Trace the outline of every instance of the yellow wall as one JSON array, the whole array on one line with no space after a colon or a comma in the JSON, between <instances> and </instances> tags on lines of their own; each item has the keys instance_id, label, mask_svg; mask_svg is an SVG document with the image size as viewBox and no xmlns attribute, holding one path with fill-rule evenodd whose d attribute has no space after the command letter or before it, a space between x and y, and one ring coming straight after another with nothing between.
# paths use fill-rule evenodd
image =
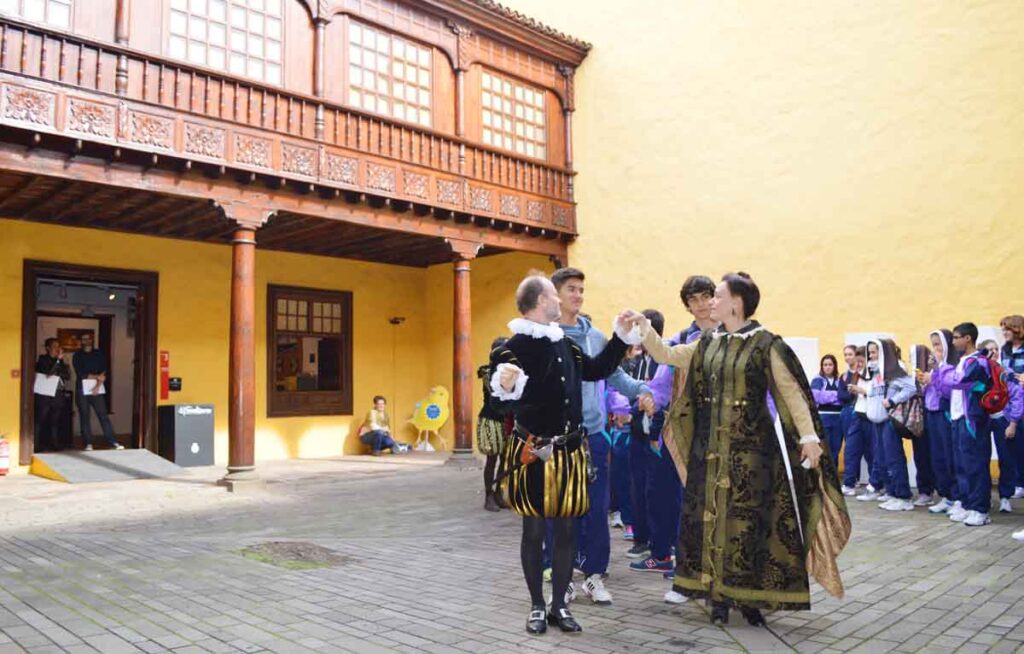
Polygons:
<instances>
[{"instance_id":1,"label":"yellow wall","mask_svg":"<svg viewBox=\"0 0 1024 654\"><path fill-rule=\"evenodd\" d=\"M427 270L257 250L256 381L257 396L256 459L327 456L356 452L360 447L347 435L359 425L375 393L388 397L398 440L412 441L416 435L406 423L414 405L434 383L452 388L452 267L444 264ZM154 271L159 272L158 349L171 352L171 376L183 377L183 392L171 394L170 403L214 403L216 411L216 460L221 464L227 459L227 399L230 275L230 249L222 246L0 219L0 238L4 256L0 258L0 408L0 433L6 433L12 445L11 462L18 460L20 380L12 378L9 371L20 368L22 271L24 258ZM266 291L268 283L353 291L354 321L354 416L266 418ZM551 268L544 257L508 253L473 262L474 364L485 362L492 336L506 332L505 324L514 314L513 290L520 277L532 268ZM453 446L451 422L442 431L448 450ZM394 328L387 321L392 316L404 316L405 322ZM475 390L475 407L479 406L480 390Z\"/></svg>"},{"instance_id":2,"label":"yellow wall","mask_svg":"<svg viewBox=\"0 0 1024 654\"><path fill-rule=\"evenodd\" d=\"M780 335L820 337L822 353L840 350L844 331L892 331L904 345L923 341L931 329L966 320L993 325L1006 313L1024 313L1019 285L1024 269L1019 235L1024 224L1024 86L1019 82L1024 52L1024 11L1018 1L909 0L741 2L721 1L507 0L507 6L595 44L577 75L574 132L580 238L570 251L571 260L588 272L588 308L605 325L622 305L662 308L673 330L688 320L676 295L683 279L692 272L717 276L738 268L752 273L765 295L758 318Z\"/></svg>"}]
</instances>

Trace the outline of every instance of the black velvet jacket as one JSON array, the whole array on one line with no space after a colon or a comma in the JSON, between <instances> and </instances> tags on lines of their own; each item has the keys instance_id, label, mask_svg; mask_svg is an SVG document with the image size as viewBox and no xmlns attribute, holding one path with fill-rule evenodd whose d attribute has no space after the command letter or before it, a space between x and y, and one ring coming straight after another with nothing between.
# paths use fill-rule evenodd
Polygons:
<instances>
[{"instance_id":1,"label":"black velvet jacket","mask_svg":"<svg viewBox=\"0 0 1024 654\"><path fill-rule=\"evenodd\" d=\"M491 408L503 414L513 412L518 424L532 434L543 437L572 432L582 424L582 381L601 381L611 374L623 359L627 346L616 336L612 336L605 348L596 357L589 357L568 336L554 342L548 338L517 334L491 353L491 369L495 371L500 363L511 363L522 369L528 377L522 396L516 400L501 400L495 394L490 397Z\"/></svg>"}]
</instances>

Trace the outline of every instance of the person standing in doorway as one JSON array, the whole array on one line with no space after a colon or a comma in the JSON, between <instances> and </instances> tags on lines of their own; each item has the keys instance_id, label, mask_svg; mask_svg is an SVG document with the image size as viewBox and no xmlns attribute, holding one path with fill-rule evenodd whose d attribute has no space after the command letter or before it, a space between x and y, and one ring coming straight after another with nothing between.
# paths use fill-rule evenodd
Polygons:
<instances>
[{"instance_id":1,"label":"person standing in doorway","mask_svg":"<svg viewBox=\"0 0 1024 654\"><path fill-rule=\"evenodd\" d=\"M77 377L76 390L76 402L79 414L80 428L85 451L93 450L90 409L96 413L106 440L112 449L120 450L125 448L116 439L112 425L109 419L106 398L107 360L102 351L94 348L94 340L92 334L84 334L80 339L81 349L72 356L72 363ZM88 379L92 381L87 391L85 383Z\"/></svg>"},{"instance_id":2,"label":"person standing in doorway","mask_svg":"<svg viewBox=\"0 0 1024 654\"><path fill-rule=\"evenodd\" d=\"M56 338L48 338L45 342L46 353L37 359L35 370L37 374L58 377L56 391L53 396L38 393L34 395L36 409L35 452L56 451L63 448L59 436L59 420L64 404L64 389L70 381L70 369L63 358L63 350Z\"/></svg>"}]
</instances>

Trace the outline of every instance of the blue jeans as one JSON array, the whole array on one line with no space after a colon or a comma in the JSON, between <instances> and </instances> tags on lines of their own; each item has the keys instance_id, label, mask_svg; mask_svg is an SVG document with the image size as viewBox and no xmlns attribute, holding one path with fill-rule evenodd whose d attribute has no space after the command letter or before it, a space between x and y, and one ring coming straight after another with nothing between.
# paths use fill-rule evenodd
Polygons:
<instances>
[{"instance_id":1,"label":"blue jeans","mask_svg":"<svg viewBox=\"0 0 1024 654\"><path fill-rule=\"evenodd\" d=\"M879 492L888 488L888 469L886 463L886 456L882 434L882 430L876 428L876 424L871 422L864 414L858 414L861 430L870 439L873 458L870 464L869 473L869 483Z\"/></svg>"},{"instance_id":2,"label":"blue jeans","mask_svg":"<svg viewBox=\"0 0 1024 654\"><path fill-rule=\"evenodd\" d=\"M988 514L991 508L991 488L992 484L990 467L992 444L990 436L990 420L986 418L977 418L972 431L965 418L960 418L953 423L954 436L957 441L965 480L965 492L962 501L964 509Z\"/></svg>"},{"instance_id":3,"label":"blue jeans","mask_svg":"<svg viewBox=\"0 0 1024 654\"><path fill-rule=\"evenodd\" d=\"M841 415L840 413L821 413L820 415L825 432L829 450L835 464L838 465L840 449L842 448L844 437L844 433Z\"/></svg>"},{"instance_id":4,"label":"blue jeans","mask_svg":"<svg viewBox=\"0 0 1024 654\"><path fill-rule=\"evenodd\" d=\"M612 431L611 468L611 496L610 511L620 511L621 519L625 525L633 525L634 517L631 487L630 450L631 435L629 431Z\"/></svg>"},{"instance_id":5,"label":"blue jeans","mask_svg":"<svg viewBox=\"0 0 1024 654\"><path fill-rule=\"evenodd\" d=\"M684 490L674 463L667 448L663 446L658 453L649 449L650 464L647 489L648 499L648 518L651 530L651 558L664 559L670 556L672 547L678 542L681 510Z\"/></svg>"},{"instance_id":6,"label":"blue jeans","mask_svg":"<svg viewBox=\"0 0 1024 654\"><path fill-rule=\"evenodd\" d=\"M912 440L913 456L916 470L915 483L918 493L931 496L935 489L935 476L932 465L931 446L930 437L927 431L920 436Z\"/></svg>"},{"instance_id":7,"label":"blue jeans","mask_svg":"<svg viewBox=\"0 0 1024 654\"><path fill-rule=\"evenodd\" d=\"M892 425L891 420L873 425L882 443L887 474L887 491L890 496L901 499L910 499L911 495L906 457L903 445L903 439L896 431Z\"/></svg>"},{"instance_id":8,"label":"blue jeans","mask_svg":"<svg viewBox=\"0 0 1024 654\"><path fill-rule=\"evenodd\" d=\"M109 420L105 395L101 394L95 395L78 392L76 396L76 402L79 414L79 420L81 435L86 446L92 446L92 435L91 422L89 413L91 408L96 413L105 438L111 446L119 444L114 435L112 424Z\"/></svg>"},{"instance_id":9,"label":"blue jeans","mask_svg":"<svg viewBox=\"0 0 1024 654\"><path fill-rule=\"evenodd\" d=\"M945 411L941 410L926 411L926 427L936 488L940 496L953 501L960 499L955 475L952 431L952 427Z\"/></svg>"},{"instance_id":10,"label":"blue jeans","mask_svg":"<svg viewBox=\"0 0 1024 654\"><path fill-rule=\"evenodd\" d=\"M579 519L578 540L579 562L585 575L602 574L607 572L610 555L610 534L608 520L608 508L610 499L609 478L610 454L610 438L604 431L588 436L593 464L597 472L595 480L589 484L590 507L587 513Z\"/></svg>"},{"instance_id":11,"label":"blue jeans","mask_svg":"<svg viewBox=\"0 0 1024 654\"><path fill-rule=\"evenodd\" d=\"M990 420L990 430L994 440L999 464L998 492L1001 499L1010 499L1014 493L1015 487L1021 485L1018 466L1017 437L1009 440L1005 439L1005 433L1009 423L1006 418L998 418Z\"/></svg>"},{"instance_id":12,"label":"blue jeans","mask_svg":"<svg viewBox=\"0 0 1024 654\"><path fill-rule=\"evenodd\" d=\"M394 448L396 444L388 432L381 430L373 430L363 434L360 438L363 443L371 447L372 452L377 453L384 449Z\"/></svg>"},{"instance_id":13,"label":"blue jeans","mask_svg":"<svg viewBox=\"0 0 1024 654\"><path fill-rule=\"evenodd\" d=\"M651 534L648 518L647 483L649 468L650 451L648 439L632 437L629 451L632 487L634 544L646 544L650 542Z\"/></svg>"},{"instance_id":14,"label":"blue jeans","mask_svg":"<svg viewBox=\"0 0 1024 654\"><path fill-rule=\"evenodd\" d=\"M872 435L865 431L858 414L850 407L845 407L840 415L845 427L844 474L843 485L851 488L855 487L860 478L862 458L867 464L870 475L873 468Z\"/></svg>"}]
</instances>

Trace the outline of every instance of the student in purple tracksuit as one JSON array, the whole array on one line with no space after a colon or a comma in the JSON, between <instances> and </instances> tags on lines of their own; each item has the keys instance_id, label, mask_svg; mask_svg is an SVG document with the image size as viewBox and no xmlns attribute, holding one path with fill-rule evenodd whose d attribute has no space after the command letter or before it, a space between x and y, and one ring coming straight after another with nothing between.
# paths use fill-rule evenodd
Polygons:
<instances>
[{"instance_id":1,"label":"student in purple tracksuit","mask_svg":"<svg viewBox=\"0 0 1024 654\"><path fill-rule=\"evenodd\" d=\"M950 410L951 382L960 356L952 345L952 332L944 329L931 332L930 337L932 355L928 369L916 372L917 380L924 388L924 402L926 427L936 488L940 497L939 501L928 509L930 513L939 514L962 509L961 482L966 485L966 480L959 472L959 456L953 444Z\"/></svg>"},{"instance_id":2,"label":"student in purple tracksuit","mask_svg":"<svg viewBox=\"0 0 1024 654\"><path fill-rule=\"evenodd\" d=\"M1003 318L1000 323L1005 342L1000 351L1000 360L1004 369L1013 373L1016 377L1019 384L1024 385L1024 316L1018 315L1011 315ZM1017 466L1020 477L1012 499L1024 498L1024 439L1015 437L1012 441L1017 455ZM1018 421L1016 433L1021 433L1024 428L1024 421ZM1024 536L1024 529L1020 533Z\"/></svg>"},{"instance_id":3,"label":"student in purple tracksuit","mask_svg":"<svg viewBox=\"0 0 1024 654\"><path fill-rule=\"evenodd\" d=\"M609 424L608 432L612 440L611 450L610 479L611 499L609 509L611 526L623 528L627 540L631 537L634 524L631 487L632 483L629 464L631 440L631 408L628 400L612 388L606 389ZM628 374L629 370L624 367Z\"/></svg>"},{"instance_id":4,"label":"student in purple tracksuit","mask_svg":"<svg viewBox=\"0 0 1024 654\"><path fill-rule=\"evenodd\" d=\"M1020 485L1020 472L1017 465L1016 436L1017 425L1021 415L1021 390L1017 382L1017 377L1010 371L1004 371L1003 378L1007 385L1010 397L1007 406L1001 411L990 415L990 432L996 448L999 468L998 491L1000 499L999 513L1012 513L1012 506L1010 500L1013 496L1016 487ZM979 352L991 361L999 361L999 346L994 340L987 340L980 343Z\"/></svg>"},{"instance_id":5,"label":"student in purple tracksuit","mask_svg":"<svg viewBox=\"0 0 1024 654\"><path fill-rule=\"evenodd\" d=\"M838 363L836 357L831 354L827 354L821 358L819 374L811 382L811 388L826 434L826 440L831 455L838 466L839 454L844 438L841 416L843 405L839 397L839 384Z\"/></svg>"},{"instance_id":6,"label":"student in purple tracksuit","mask_svg":"<svg viewBox=\"0 0 1024 654\"><path fill-rule=\"evenodd\" d=\"M869 481L865 494L870 499L876 499L880 481L875 475L874 461L871 432L867 430L865 412L866 396L860 393L861 389L860 384L866 371L866 348L849 345L843 349L848 368L841 379L838 394L839 400L845 404L840 416L845 420L844 432L845 438L843 493L847 496L855 496L856 486L860 479L862 459L866 464L869 475ZM852 349L852 357L848 356Z\"/></svg>"},{"instance_id":7,"label":"student in purple tracksuit","mask_svg":"<svg viewBox=\"0 0 1024 654\"><path fill-rule=\"evenodd\" d=\"M950 407L953 430L953 440L960 456L966 480L961 511L949 511L950 519L974 527L990 524L991 492L991 460L990 417L980 404L980 398L991 385L991 369L987 358L977 351L976 344L978 333L977 326L969 322L958 325L953 331L953 343L961 356L953 377Z\"/></svg>"},{"instance_id":8,"label":"student in purple tracksuit","mask_svg":"<svg viewBox=\"0 0 1024 654\"><path fill-rule=\"evenodd\" d=\"M882 509L892 511L913 511L906 458L901 437L893 427L887 411L894 406L909 401L917 391L915 382L900 366L896 345L890 338L868 341L868 367L871 385L868 392L866 413L874 431L876 466L881 453L888 479L887 494L891 497L878 506Z\"/></svg>"}]
</instances>

